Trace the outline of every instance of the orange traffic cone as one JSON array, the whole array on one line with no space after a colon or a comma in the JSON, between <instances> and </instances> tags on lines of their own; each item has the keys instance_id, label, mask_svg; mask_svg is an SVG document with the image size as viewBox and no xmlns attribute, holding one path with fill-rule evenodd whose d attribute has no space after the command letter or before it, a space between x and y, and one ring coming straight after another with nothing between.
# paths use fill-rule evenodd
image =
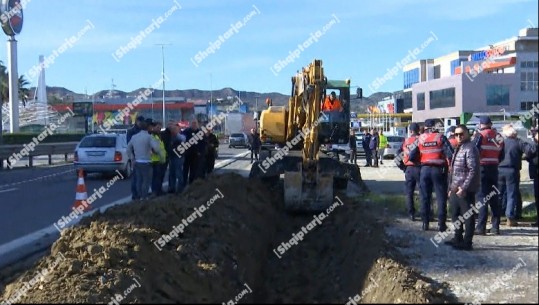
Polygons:
<instances>
[{"instance_id":1,"label":"orange traffic cone","mask_svg":"<svg viewBox=\"0 0 539 305\"><path fill-rule=\"evenodd\" d=\"M76 191L76 195L75 202L73 206L76 210L79 206L83 205L82 201L86 201L88 197L84 180L84 174L82 169L79 169L78 183L77 184ZM90 207L87 203L87 207L83 209L85 210L89 210L91 208Z\"/></svg>"}]
</instances>

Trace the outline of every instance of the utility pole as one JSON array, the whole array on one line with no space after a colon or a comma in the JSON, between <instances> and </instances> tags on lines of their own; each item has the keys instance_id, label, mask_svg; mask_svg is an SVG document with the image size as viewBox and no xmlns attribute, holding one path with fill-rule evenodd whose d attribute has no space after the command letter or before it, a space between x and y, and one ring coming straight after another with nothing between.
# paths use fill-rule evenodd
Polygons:
<instances>
[{"instance_id":1,"label":"utility pole","mask_svg":"<svg viewBox=\"0 0 539 305\"><path fill-rule=\"evenodd\" d=\"M162 98L162 124L166 124L165 119L165 63L164 50L164 46L172 45L169 43L165 44L155 44L161 46L162 52Z\"/></svg>"}]
</instances>

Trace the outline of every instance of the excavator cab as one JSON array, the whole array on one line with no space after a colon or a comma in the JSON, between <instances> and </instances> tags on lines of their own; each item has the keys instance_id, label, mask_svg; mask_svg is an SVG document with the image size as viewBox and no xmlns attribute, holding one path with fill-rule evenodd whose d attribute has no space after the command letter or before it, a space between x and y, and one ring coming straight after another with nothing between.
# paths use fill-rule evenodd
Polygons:
<instances>
[{"instance_id":1,"label":"excavator cab","mask_svg":"<svg viewBox=\"0 0 539 305\"><path fill-rule=\"evenodd\" d=\"M327 85L322 96L323 98L323 102L321 108L321 116L320 127L318 137L319 144L343 144L348 143L349 137L350 115L350 80L328 80ZM332 109L324 108L324 105L330 98L333 92L335 94L335 98L340 105L342 109Z\"/></svg>"}]
</instances>

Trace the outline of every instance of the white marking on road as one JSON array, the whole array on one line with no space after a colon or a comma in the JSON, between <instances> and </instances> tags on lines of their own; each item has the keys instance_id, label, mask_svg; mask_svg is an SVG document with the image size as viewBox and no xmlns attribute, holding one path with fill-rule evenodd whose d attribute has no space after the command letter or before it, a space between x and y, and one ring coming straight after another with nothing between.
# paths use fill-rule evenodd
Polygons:
<instances>
[{"instance_id":1,"label":"white marking on road","mask_svg":"<svg viewBox=\"0 0 539 305\"><path fill-rule=\"evenodd\" d=\"M43 176L30 179L12 183L3 185L0 185L0 188L4 188L8 187L22 184L36 181L40 180L57 176L67 173L69 173L73 172L73 169L69 169L71 170L64 171Z\"/></svg>"},{"instance_id":2,"label":"white marking on road","mask_svg":"<svg viewBox=\"0 0 539 305\"><path fill-rule=\"evenodd\" d=\"M0 189L0 193L8 192L16 190L18 190L18 188L9 188L11 189L1 190Z\"/></svg>"}]
</instances>

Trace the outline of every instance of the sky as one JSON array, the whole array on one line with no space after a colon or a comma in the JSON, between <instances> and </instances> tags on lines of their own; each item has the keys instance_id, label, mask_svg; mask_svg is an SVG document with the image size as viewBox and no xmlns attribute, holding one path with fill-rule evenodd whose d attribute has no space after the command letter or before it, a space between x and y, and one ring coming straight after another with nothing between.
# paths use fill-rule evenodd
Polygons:
<instances>
[{"instance_id":1,"label":"sky","mask_svg":"<svg viewBox=\"0 0 539 305\"><path fill-rule=\"evenodd\" d=\"M459 50L472 50L518 35L519 29L538 26L538 4L536 0L442 1L426 0L330 1L196 0L154 0L150 1L128 0L107 1L103 0L22 0L24 23L21 33L16 36L18 55L18 73L31 82L30 86L37 85L38 59L41 54L46 60L45 74L47 86L61 86L78 93L93 93L111 88L113 81L117 90L130 91L143 87L163 88L161 80L164 58L165 90L181 89L217 90L228 87L242 91L291 93L291 76L315 59L323 60L324 72L329 79L350 79L353 93L357 86L362 87L365 97L377 91L394 91L403 89L403 75L400 67L397 74L373 85L377 78L381 78L416 49L415 60L438 57ZM7 35L5 44L0 50L0 60L7 66Z\"/></svg>"}]
</instances>

